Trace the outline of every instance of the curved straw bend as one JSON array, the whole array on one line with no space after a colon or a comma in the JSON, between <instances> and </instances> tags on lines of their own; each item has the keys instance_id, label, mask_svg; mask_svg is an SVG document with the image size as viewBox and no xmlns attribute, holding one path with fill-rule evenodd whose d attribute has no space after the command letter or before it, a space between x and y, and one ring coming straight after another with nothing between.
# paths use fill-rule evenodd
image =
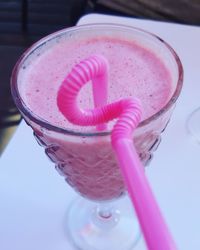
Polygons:
<instances>
[{"instance_id":1,"label":"curved straw bend","mask_svg":"<svg viewBox=\"0 0 200 250\"><path fill-rule=\"evenodd\" d=\"M63 81L58 92L57 99L57 103L60 110L63 114L71 123L76 124L82 126L86 126L97 125L101 123L107 122L114 119L120 117L116 123L112 132L113 141L119 137L116 135L123 133L124 136L130 137L130 133L137 127L139 122L141 118L141 108L140 101L134 97L134 99L130 98L125 99L93 109L85 110L80 109L77 105L77 97L80 90L86 83L92 79L95 83L96 78L104 73L107 66L107 62L104 57L97 55L88 58L76 65ZM101 88L100 91L103 91L104 87L101 82L100 84Z\"/></svg>"}]
</instances>

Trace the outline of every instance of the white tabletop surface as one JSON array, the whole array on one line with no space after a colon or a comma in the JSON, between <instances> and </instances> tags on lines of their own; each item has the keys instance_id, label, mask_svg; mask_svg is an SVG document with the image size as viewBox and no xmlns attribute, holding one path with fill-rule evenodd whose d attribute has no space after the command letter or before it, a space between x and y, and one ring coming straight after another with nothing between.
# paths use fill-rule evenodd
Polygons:
<instances>
[{"instance_id":1,"label":"white tabletop surface","mask_svg":"<svg viewBox=\"0 0 200 250\"><path fill-rule=\"evenodd\" d=\"M157 34L172 45L179 55L182 61L185 73L183 90L170 123L162 138L162 142L146 172L158 201L180 250L200 250L200 147L187 133L185 126L186 120L191 111L200 105L200 28L198 27L120 17L91 14L80 19L79 24L106 22L126 24L145 29ZM73 191L56 172L52 163L48 161L42 149L37 144L32 136L32 132L23 121L0 159L0 250L70 250L74 249L69 245L66 235L65 226L66 207L76 195ZM146 250L142 237L135 250Z\"/></svg>"}]
</instances>

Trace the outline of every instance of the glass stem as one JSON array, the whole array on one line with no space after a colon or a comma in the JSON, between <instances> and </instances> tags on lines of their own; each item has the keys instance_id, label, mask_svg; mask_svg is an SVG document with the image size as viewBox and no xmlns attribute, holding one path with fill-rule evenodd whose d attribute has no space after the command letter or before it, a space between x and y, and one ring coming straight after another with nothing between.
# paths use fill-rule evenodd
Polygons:
<instances>
[{"instance_id":1,"label":"glass stem","mask_svg":"<svg viewBox=\"0 0 200 250\"><path fill-rule=\"evenodd\" d=\"M120 211L110 202L108 203L100 203L95 206L94 205L92 216L92 221L95 225L103 230L110 230L117 225L120 219Z\"/></svg>"}]
</instances>

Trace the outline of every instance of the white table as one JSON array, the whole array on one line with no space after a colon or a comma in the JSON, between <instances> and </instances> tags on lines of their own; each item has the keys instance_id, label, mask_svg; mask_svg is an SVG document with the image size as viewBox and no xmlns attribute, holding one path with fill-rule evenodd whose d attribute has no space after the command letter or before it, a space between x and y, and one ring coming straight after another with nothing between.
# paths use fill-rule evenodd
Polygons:
<instances>
[{"instance_id":1,"label":"white table","mask_svg":"<svg viewBox=\"0 0 200 250\"><path fill-rule=\"evenodd\" d=\"M183 63L185 74L183 90L170 123L163 136L162 142L155 154L151 166L146 171L157 199L180 250L200 250L200 146L193 141L186 131L185 124L187 117L191 111L200 105L200 28L198 27L126 18L91 14L80 19L79 24L104 22L128 24L148 30L160 36L172 45L179 55ZM73 191L56 172L52 163L48 161L43 151L36 143L32 135L32 131L22 122L0 160L0 250L7 250L67 250L73 250L66 238L64 222L68 204L76 195ZM140 250L146 249L142 238L135 249Z\"/></svg>"}]
</instances>

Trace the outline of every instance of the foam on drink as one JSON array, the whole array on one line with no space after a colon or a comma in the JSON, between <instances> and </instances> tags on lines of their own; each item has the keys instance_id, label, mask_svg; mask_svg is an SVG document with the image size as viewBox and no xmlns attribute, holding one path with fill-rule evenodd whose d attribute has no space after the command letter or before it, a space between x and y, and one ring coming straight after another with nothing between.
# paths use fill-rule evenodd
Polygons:
<instances>
[{"instance_id":1,"label":"foam on drink","mask_svg":"<svg viewBox=\"0 0 200 250\"><path fill-rule=\"evenodd\" d=\"M104 55L107 59L110 65L108 89L108 103L121 98L130 96L137 97L141 100L144 108L143 113L143 119L146 119L161 109L167 103L171 96L172 90L170 74L161 60L152 52L140 46L135 43L113 38L103 37L98 39L74 41L74 43L62 42L53 46L52 48L39 56L28 66L21 76L21 92L26 105L40 117L57 126L80 131L91 130L96 128L79 127L68 122L59 111L56 104L56 95L59 87L63 79L70 71L73 66L85 58L96 53ZM81 92L79 99L79 104L83 109L93 107L93 103L91 85L87 85Z\"/></svg>"}]
</instances>

